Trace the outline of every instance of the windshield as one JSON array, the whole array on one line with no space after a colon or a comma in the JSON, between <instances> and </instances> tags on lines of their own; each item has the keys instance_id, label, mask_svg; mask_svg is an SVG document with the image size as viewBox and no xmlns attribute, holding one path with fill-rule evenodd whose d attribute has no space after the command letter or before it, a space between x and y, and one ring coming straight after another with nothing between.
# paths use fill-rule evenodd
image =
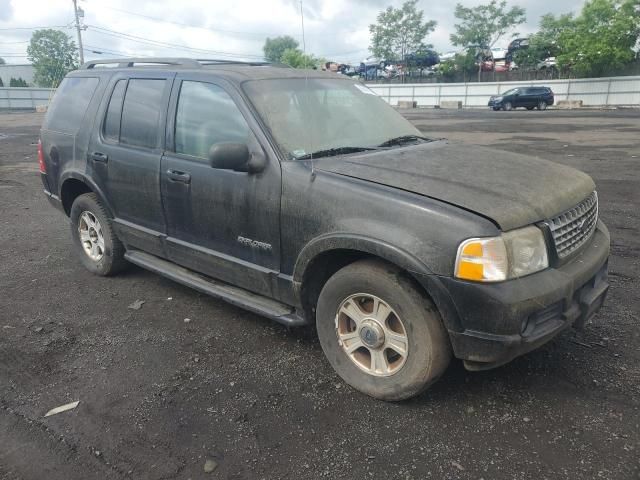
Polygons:
<instances>
[{"instance_id":1,"label":"windshield","mask_svg":"<svg viewBox=\"0 0 640 480\"><path fill-rule=\"evenodd\" d=\"M315 152L332 150L349 154L345 147L373 148L393 138L407 136L420 136L420 132L376 94L360 83L338 79L297 78L293 79L274 79L251 81L244 84L245 90L282 151L290 159L306 157Z\"/></svg>"},{"instance_id":2,"label":"windshield","mask_svg":"<svg viewBox=\"0 0 640 480\"><path fill-rule=\"evenodd\" d=\"M512 95L518 92L519 92L519 90L518 88L514 88L514 89L507 90L507 91L500 95L505 96Z\"/></svg>"}]
</instances>

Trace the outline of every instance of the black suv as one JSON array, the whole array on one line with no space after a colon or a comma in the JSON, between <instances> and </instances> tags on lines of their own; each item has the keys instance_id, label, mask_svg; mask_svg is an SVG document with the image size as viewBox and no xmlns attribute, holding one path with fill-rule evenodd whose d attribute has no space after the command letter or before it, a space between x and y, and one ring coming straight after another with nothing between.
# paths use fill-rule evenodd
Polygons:
<instances>
[{"instance_id":1,"label":"black suv","mask_svg":"<svg viewBox=\"0 0 640 480\"><path fill-rule=\"evenodd\" d=\"M443 374L453 354L472 370L493 368L543 344L569 326L586 322L602 304L607 291L608 230L598 218L598 199L592 178L571 168L517 154L428 139L372 91L357 81L327 72L297 70L266 65L182 59L113 60L109 69L93 61L67 76L56 93L42 127L39 159L46 196L70 218L73 243L83 264L98 275L114 275L130 262L290 326L315 324L321 345L331 365L351 386L380 399L398 400L417 394Z\"/></svg>"},{"instance_id":2,"label":"black suv","mask_svg":"<svg viewBox=\"0 0 640 480\"><path fill-rule=\"evenodd\" d=\"M552 91L549 87L517 87L509 90L499 95L490 97L488 106L494 110L504 110L509 111L515 108L524 107L528 110L532 110L536 108L540 110L544 110L549 106L554 105L554 95Z\"/></svg>"}]
</instances>

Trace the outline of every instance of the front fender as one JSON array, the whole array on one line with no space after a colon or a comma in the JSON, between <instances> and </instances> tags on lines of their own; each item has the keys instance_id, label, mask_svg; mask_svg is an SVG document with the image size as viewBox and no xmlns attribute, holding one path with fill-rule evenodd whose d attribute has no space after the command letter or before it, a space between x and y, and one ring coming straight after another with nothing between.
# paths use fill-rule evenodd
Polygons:
<instances>
[{"instance_id":1,"label":"front fender","mask_svg":"<svg viewBox=\"0 0 640 480\"><path fill-rule=\"evenodd\" d=\"M309 242L302 250L295 264L293 275L293 280L298 283L302 282L306 270L313 260L320 254L334 250L354 250L370 254L383 259L405 270L422 275L431 275L432 273L426 265L408 252L384 241L362 235L338 232L324 235L316 238Z\"/></svg>"},{"instance_id":2,"label":"front fender","mask_svg":"<svg viewBox=\"0 0 640 480\"><path fill-rule=\"evenodd\" d=\"M435 304L442 318L446 328L450 331L461 331L460 321L451 297L437 275L432 272L424 263L408 252L381 240L357 234L339 233L333 233L318 237L307 244L300 254L294 268L293 278L295 291L299 291L306 271L313 259L322 254L334 250L353 250L370 254L387 261L408 272L418 282Z\"/></svg>"}]
</instances>

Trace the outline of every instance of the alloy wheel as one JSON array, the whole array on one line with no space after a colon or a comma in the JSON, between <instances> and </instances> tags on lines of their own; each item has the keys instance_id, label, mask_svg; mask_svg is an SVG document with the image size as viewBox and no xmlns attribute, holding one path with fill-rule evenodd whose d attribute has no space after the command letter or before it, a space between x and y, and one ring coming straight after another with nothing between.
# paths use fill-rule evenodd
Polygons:
<instances>
[{"instance_id":1,"label":"alloy wheel","mask_svg":"<svg viewBox=\"0 0 640 480\"><path fill-rule=\"evenodd\" d=\"M374 295L363 293L348 296L340 305L335 320L335 328L339 343L346 354L355 365L365 372L374 376L389 376L398 372L405 363L409 352L409 342L407 332L401 319L387 302Z\"/></svg>"},{"instance_id":2,"label":"alloy wheel","mask_svg":"<svg viewBox=\"0 0 640 480\"><path fill-rule=\"evenodd\" d=\"M85 252L92 260L97 262L101 260L104 254L105 249L104 242L104 238L101 225L95 215L89 211L83 211L79 217L78 228L79 237L82 245Z\"/></svg>"}]
</instances>

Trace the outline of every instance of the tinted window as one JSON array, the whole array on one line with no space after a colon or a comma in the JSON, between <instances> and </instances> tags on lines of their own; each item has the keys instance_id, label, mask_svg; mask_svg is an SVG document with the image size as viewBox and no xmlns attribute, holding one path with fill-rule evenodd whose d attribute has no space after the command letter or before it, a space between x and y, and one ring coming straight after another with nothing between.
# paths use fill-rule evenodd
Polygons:
<instances>
[{"instance_id":1,"label":"tinted window","mask_svg":"<svg viewBox=\"0 0 640 480\"><path fill-rule=\"evenodd\" d=\"M99 82L98 78L92 77L68 77L63 80L58 88L47 113L46 122L47 128L53 130L67 133L75 133L79 130L86 111Z\"/></svg>"},{"instance_id":2,"label":"tinted window","mask_svg":"<svg viewBox=\"0 0 640 480\"><path fill-rule=\"evenodd\" d=\"M126 85L126 80L123 79L118 81L115 86L107 109L104 125L104 137L114 141L118 141L119 137L122 106L122 101Z\"/></svg>"},{"instance_id":3,"label":"tinted window","mask_svg":"<svg viewBox=\"0 0 640 480\"><path fill-rule=\"evenodd\" d=\"M183 81L181 86L176 115L175 140L175 152L198 157L206 158L210 147L215 143L226 142L236 142L243 143L247 142L249 128L244 118L232 99L222 88L212 84L190 81Z\"/></svg>"},{"instance_id":4,"label":"tinted window","mask_svg":"<svg viewBox=\"0 0 640 480\"><path fill-rule=\"evenodd\" d=\"M153 148L157 145L158 131L163 93L166 81L153 79L130 79L126 91L122 112L120 142L129 145Z\"/></svg>"}]
</instances>

